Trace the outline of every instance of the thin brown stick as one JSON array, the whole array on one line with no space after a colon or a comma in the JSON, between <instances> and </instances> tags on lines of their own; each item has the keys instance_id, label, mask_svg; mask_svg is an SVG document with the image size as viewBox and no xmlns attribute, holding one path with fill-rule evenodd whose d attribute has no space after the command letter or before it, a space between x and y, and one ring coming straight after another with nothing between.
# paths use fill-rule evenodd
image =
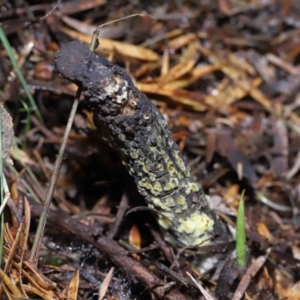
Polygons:
<instances>
[{"instance_id":1,"label":"thin brown stick","mask_svg":"<svg viewBox=\"0 0 300 300\"><path fill-rule=\"evenodd\" d=\"M117 233L119 229L124 216L128 207L129 200L127 194L124 194L122 197L115 219L115 221L113 225L110 229L108 233L108 237L110 238L114 238Z\"/></svg>"},{"instance_id":2,"label":"thin brown stick","mask_svg":"<svg viewBox=\"0 0 300 300\"><path fill-rule=\"evenodd\" d=\"M78 88L73 104L68 121L59 152L57 159L55 163L54 168L46 195L44 203L44 208L39 221L35 238L32 247L30 256L30 260L35 264L37 264L39 251L47 219L49 209L54 190L57 180L62 162L68 138L78 106L81 93L81 88ZM97 41L97 37L100 29L96 29L94 33L90 45L90 50L93 51L95 47Z\"/></svg>"}]
</instances>

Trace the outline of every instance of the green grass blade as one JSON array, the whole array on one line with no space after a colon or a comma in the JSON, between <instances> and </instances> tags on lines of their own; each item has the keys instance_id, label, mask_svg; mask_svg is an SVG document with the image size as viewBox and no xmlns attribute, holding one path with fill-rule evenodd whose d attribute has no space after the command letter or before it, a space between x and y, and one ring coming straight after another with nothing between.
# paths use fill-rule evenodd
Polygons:
<instances>
[{"instance_id":1,"label":"green grass blade","mask_svg":"<svg viewBox=\"0 0 300 300\"><path fill-rule=\"evenodd\" d=\"M15 70L18 77L27 96L29 100L31 105L31 109L35 111L35 113L39 119L41 121L42 121L42 117L37 107L34 99L30 91L24 76L23 75L19 67L12 50L8 40L3 29L1 25L0 26L0 39L6 51Z\"/></svg>"},{"instance_id":2,"label":"green grass blade","mask_svg":"<svg viewBox=\"0 0 300 300\"><path fill-rule=\"evenodd\" d=\"M239 266L244 267L246 264L246 240L245 219L244 198L244 190L241 195L241 196L238 209L237 221L236 240L236 244L237 262Z\"/></svg>"}]
</instances>

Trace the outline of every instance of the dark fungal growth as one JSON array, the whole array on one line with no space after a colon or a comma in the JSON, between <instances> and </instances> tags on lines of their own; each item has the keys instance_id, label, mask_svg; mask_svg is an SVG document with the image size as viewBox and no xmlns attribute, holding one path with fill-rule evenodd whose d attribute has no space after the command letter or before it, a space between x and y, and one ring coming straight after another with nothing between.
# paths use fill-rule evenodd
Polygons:
<instances>
[{"instance_id":1,"label":"dark fungal growth","mask_svg":"<svg viewBox=\"0 0 300 300\"><path fill-rule=\"evenodd\" d=\"M57 70L65 78L75 83L82 88L82 92L86 101L94 114L94 122L98 129L106 132L109 137L109 142L121 153L123 162L134 179L139 192L146 200L149 206L159 211L158 222L162 228L171 232L185 245L208 244L215 235L223 235L223 231L217 218L209 206L201 186L191 177L190 173L183 160L179 148L172 138L168 129L166 121L155 105L143 94L137 90L130 77L123 69L111 63L105 58L97 56L82 43L78 41L72 41L61 48L55 55Z\"/></svg>"}]
</instances>

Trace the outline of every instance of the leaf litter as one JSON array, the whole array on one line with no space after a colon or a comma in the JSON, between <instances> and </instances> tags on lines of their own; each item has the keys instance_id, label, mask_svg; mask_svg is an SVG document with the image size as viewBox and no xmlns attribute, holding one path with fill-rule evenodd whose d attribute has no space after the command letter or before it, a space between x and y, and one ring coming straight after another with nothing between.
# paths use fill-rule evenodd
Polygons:
<instances>
[{"instance_id":1,"label":"leaf litter","mask_svg":"<svg viewBox=\"0 0 300 300\"><path fill-rule=\"evenodd\" d=\"M18 79L10 80L8 71L15 72L5 51L1 51L0 85L5 94L3 105L12 117L15 137L10 153L15 166L5 166L5 172L12 199L5 212L5 241L2 265L2 292L7 298L74 299L97 299L99 290L107 299L151 299L151 294L158 299L201 299L200 286L209 293L205 296L220 299L299 299L299 138L300 130L299 107L299 57L299 11L297 1L178 1L163 3L84 1L75 0L58 3L58 9L51 10L54 3L47 1L35 6L20 0L15 8L5 1L0 16L3 28L16 54L20 56L28 41L34 41L34 47L21 64L28 86L33 94L43 119L43 123L30 113L30 130L26 132L23 121L29 122L19 99L27 99ZM221 219L230 227L233 241L239 195L245 189L245 201L248 259L246 269L239 268L230 242L222 247L201 246L190 249L165 242L158 229L152 212L146 209L144 200L137 192L132 180L122 165L118 152L110 147L96 129L88 109L82 101L77 112L54 193L51 210L37 268L28 259L42 203L60 144L76 88L58 76L54 68L54 52L73 38L89 43L95 26L133 13L146 13L154 17L140 16L104 27L96 53L107 58L114 64L123 67L133 79L136 87L157 105L168 122L173 138L178 144L194 178L204 187ZM212 257L216 260L203 272L195 269L197 257ZM13 135L11 118L6 118L9 127L2 132L9 137L8 149ZM121 240L136 247L138 237L138 252L119 246L115 241ZM51 11L43 23L38 21ZM113 232L114 240L105 235ZM123 211L136 208L127 215ZM128 197L125 204L120 200ZM160 262L165 268L158 268Z\"/></svg>"}]
</instances>

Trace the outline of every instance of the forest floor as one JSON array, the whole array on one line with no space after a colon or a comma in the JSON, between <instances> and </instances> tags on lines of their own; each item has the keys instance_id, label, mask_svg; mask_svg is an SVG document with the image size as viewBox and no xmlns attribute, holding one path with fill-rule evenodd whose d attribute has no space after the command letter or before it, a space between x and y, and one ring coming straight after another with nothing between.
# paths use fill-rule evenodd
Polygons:
<instances>
[{"instance_id":1,"label":"forest floor","mask_svg":"<svg viewBox=\"0 0 300 300\"><path fill-rule=\"evenodd\" d=\"M95 0L46 1L3 0L0 7L1 36L0 69L0 82L2 110L2 127L4 168L3 201L8 201L1 218L2 253L0 299L177 299L248 299L300 299L300 27L300 7L297 0L254 0L118 1ZM147 208L143 197L139 195L133 181L122 164L118 151L107 144L93 122L93 115L81 96L51 199L45 230L34 252L34 240L37 234L39 218L43 213L52 175L78 86L62 78L56 70L54 55L67 42L76 39L88 44L97 26L132 15L133 16L101 27L98 47L95 52L124 69L132 78L137 88L157 106L167 121L173 137L180 149L193 177L202 185L216 212L230 233L231 241L218 245L187 247L165 243L153 213ZM235 248L237 211L244 192L247 247L247 257L244 267L237 263ZM205 269L196 266L200 259L210 262ZM24 77L23 83L15 67L12 56ZM7 148L12 143L9 156Z\"/></svg>"}]
</instances>

